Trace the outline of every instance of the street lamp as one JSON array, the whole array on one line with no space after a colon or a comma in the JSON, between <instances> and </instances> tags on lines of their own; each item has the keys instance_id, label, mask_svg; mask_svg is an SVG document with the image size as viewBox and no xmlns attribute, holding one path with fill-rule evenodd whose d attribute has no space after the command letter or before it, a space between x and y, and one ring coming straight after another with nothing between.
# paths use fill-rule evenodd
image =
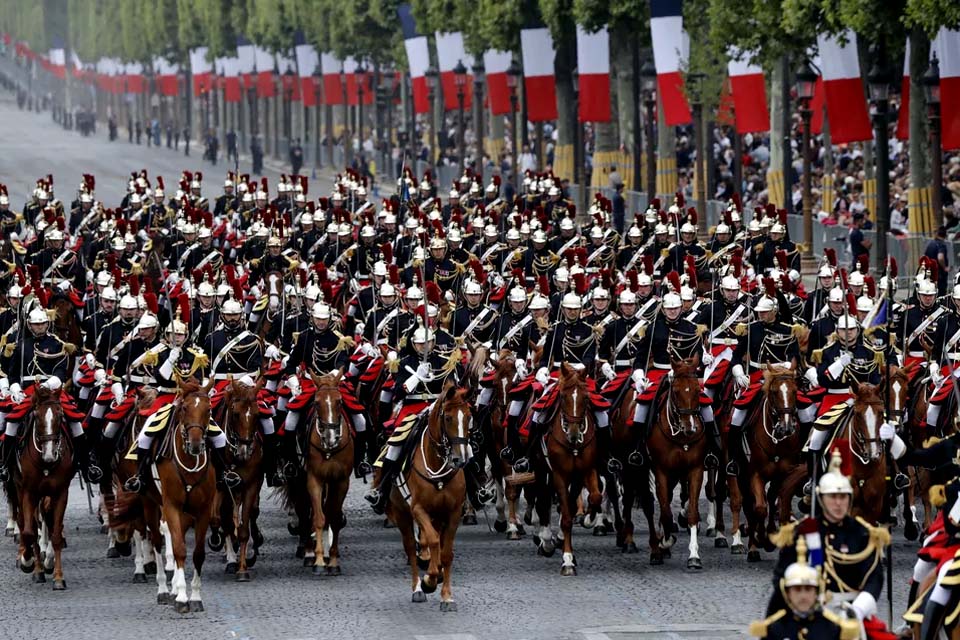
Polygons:
<instances>
[{"instance_id":1,"label":"street lamp","mask_svg":"<svg viewBox=\"0 0 960 640\"><path fill-rule=\"evenodd\" d=\"M657 75L653 59L646 59L640 70L640 78L644 104L646 113L645 131L646 145L647 182L646 189L649 204L656 196L656 162L654 138L655 134Z\"/></svg>"},{"instance_id":2,"label":"street lamp","mask_svg":"<svg viewBox=\"0 0 960 640\"><path fill-rule=\"evenodd\" d=\"M458 132L459 154L459 163L461 174L465 169L465 139L464 114L465 92L467 80L467 70L460 59L457 64L453 69L458 101Z\"/></svg>"},{"instance_id":3,"label":"street lamp","mask_svg":"<svg viewBox=\"0 0 960 640\"><path fill-rule=\"evenodd\" d=\"M425 76L428 90L428 102L430 103L431 125L431 131L433 131L434 143L430 146L434 148L431 156L435 161L439 161L439 128L437 125L437 119L435 111L435 94L439 75L437 69L431 64L425 72Z\"/></svg>"},{"instance_id":4,"label":"street lamp","mask_svg":"<svg viewBox=\"0 0 960 640\"><path fill-rule=\"evenodd\" d=\"M687 74L686 81L691 97L691 107L693 120L696 149L697 210L698 219L705 220L706 189L706 182L704 172L704 161L706 154L703 132L703 106L702 102L704 73L692 72Z\"/></svg>"},{"instance_id":5,"label":"street lamp","mask_svg":"<svg viewBox=\"0 0 960 640\"><path fill-rule=\"evenodd\" d=\"M889 91L893 75L887 62L884 49L880 47L875 58L874 64L867 77L868 87L873 110L877 150L876 157L877 198L875 215L877 234L877 261L881 265L886 261L887 245L887 233L889 226L889 142L888 138L889 112Z\"/></svg>"},{"instance_id":6,"label":"street lamp","mask_svg":"<svg viewBox=\"0 0 960 640\"><path fill-rule=\"evenodd\" d=\"M477 148L476 155L478 162L477 170L482 173L483 168L484 146L484 118L483 95L483 84L485 80L485 68L482 59L478 58L472 68L474 83L474 110L476 115L474 125L476 142Z\"/></svg>"},{"instance_id":7,"label":"street lamp","mask_svg":"<svg viewBox=\"0 0 960 640\"><path fill-rule=\"evenodd\" d=\"M928 67L922 79L928 110L928 118L930 126L930 134L932 157L932 185L931 202L938 226L943 224L941 196L942 186L942 161L940 104L941 100L940 91L940 77L938 57L934 53Z\"/></svg>"},{"instance_id":8,"label":"street lamp","mask_svg":"<svg viewBox=\"0 0 960 640\"><path fill-rule=\"evenodd\" d=\"M587 184L583 128L583 124L579 120L579 115L577 115L574 130L574 182L578 184L580 197L577 206L581 215L587 214L588 206L588 197L589 185ZM571 73L571 79L574 95L574 112L578 114L580 97L579 90L579 75L578 68L574 68Z\"/></svg>"},{"instance_id":9,"label":"street lamp","mask_svg":"<svg viewBox=\"0 0 960 640\"><path fill-rule=\"evenodd\" d=\"M507 85L510 92L511 112L512 120L513 156L515 197L520 195L520 171L519 160L520 156L519 141L519 134L517 121L518 115L518 89L519 79L522 72L516 60L512 59L506 71Z\"/></svg>"},{"instance_id":10,"label":"street lamp","mask_svg":"<svg viewBox=\"0 0 960 640\"><path fill-rule=\"evenodd\" d=\"M803 124L802 141L803 183L802 202L804 221L804 255L813 258L812 187L811 134L812 111L810 107L814 92L818 74L811 66L808 59L796 74L796 92L800 105L800 113Z\"/></svg>"}]
</instances>

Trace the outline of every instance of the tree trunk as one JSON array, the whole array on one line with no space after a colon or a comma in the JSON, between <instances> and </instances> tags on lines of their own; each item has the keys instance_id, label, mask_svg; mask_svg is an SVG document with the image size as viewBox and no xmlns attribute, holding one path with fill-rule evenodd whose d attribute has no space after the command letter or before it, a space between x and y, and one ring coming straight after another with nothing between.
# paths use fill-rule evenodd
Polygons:
<instances>
[{"instance_id":1,"label":"tree trunk","mask_svg":"<svg viewBox=\"0 0 960 640\"><path fill-rule=\"evenodd\" d=\"M914 188L927 188L931 185L930 148L926 102L922 78L927 69L930 49L930 41L921 28L915 28L911 31L909 40L910 52L910 63L909 148L910 186Z\"/></svg>"},{"instance_id":2,"label":"tree trunk","mask_svg":"<svg viewBox=\"0 0 960 640\"><path fill-rule=\"evenodd\" d=\"M678 176L676 162L676 145L675 128L670 126L666 125L662 101L658 100L657 143L657 176L656 183L658 196L664 199L664 208L668 207L678 186Z\"/></svg>"},{"instance_id":3,"label":"tree trunk","mask_svg":"<svg viewBox=\"0 0 960 640\"><path fill-rule=\"evenodd\" d=\"M554 151L554 172L558 177L572 179L574 175L574 146L576 139L576 127L579 126L577 115L575 96L572 80L572 71L576 66L576 50L575 41L558 40L555 59L556 90L558 106L558 116L557 127L558 133L557 144Z\"/></svg>"},{"instance_id":4,"label":"tree trunk","mask_svg":"<svg viewBox=\"0 0 960 640\"><path fill-rule=\"evenodd\" d=\"M767 183L768 187L768 201L782 206L781 202L785 202L784 179L782 172L784 153L784 136L782 111L784 107L780 89L783 79L783 67L779 62L773 66L770 83L770 158Z\"/></svg>"}]
</instances>

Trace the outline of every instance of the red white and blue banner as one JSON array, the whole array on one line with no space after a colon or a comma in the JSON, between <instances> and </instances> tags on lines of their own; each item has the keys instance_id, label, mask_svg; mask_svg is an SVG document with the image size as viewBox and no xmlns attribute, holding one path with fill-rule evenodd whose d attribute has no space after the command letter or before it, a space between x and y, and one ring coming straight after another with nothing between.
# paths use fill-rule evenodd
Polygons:
<instances>
[{"instance_id":1,"label":"red white and blue banner","mask_svg":"<svg viewBox=\"0 0 960 640\"><path fill-rule=\"evenodd\" d=\"M399 5L398 14L401 25L411 81L413 100L414 112L418 114L428 113L430 109L429 98L429 90L426 77L426 72L430 65L428 39L417 31L416 23L408 3Z\"/></svg>"},{"instance_id":2,"label":"red white and blue banner","mask_svg":"<svg viewBox=\"0 0 960 640\"><path fill-rule=\"evenodd\" d=\"M461 89L464 95L464 110L470 110L472 103L472 77L471 70L474 63L473 57L467 54L464 47L463 37L461 32L446 33L436 32L435 36L440 77L444 99L444 108L448 111L457 110L459 106L458 97L458 91L454 70L459 63L463 64L467 71L464 85Z\"/></svg>"},{"instance_id":3,"label":"red white and blue banner","mask_svg":"<svg viewBox=\"0 0 960 640\"><path fill-rule=\"evenodd\" d=\"M611 96L610 89L609 34L606 28L590 34L579 23L576 28L577 34L577 52L579 83L578 117L580 122L610 122L610 109Z\"/></svg>"},{"instance_id":4,"label":"red white and blue banner","mask_svg":"<svg viewBox=\"0 0 960 640\"><path fill-rule=\"evenodd\" d=\"M763 72L760 66L747 61L745 55L738 51L732 51L730 60L728 64L728 72L730 79L730 89L734 106L734 118L737 134L756 133L768 132L770 125L770 120ZM744 57L740 61L736 57Z\"/></svg>"},{"instance_id":5,"label":"red white and blue banner","mask_svg":"<svg viewBox=\"0 0 960 640\"><path fill-rule=\"evenodd\" d=\"M872 140L873 132L869 117L860 70L857 48L856 34L851 30L844 33L844 43L838 37L818 35L818 44L822 69L823 87L830 127L831 140L833 144L843 144L853 142Z\"/></svg>"},{"instance_id":6,"label":"red white and blue banner","mask_svg":"<svg viewBox=\"0 0 960 640\"><path fill-rule=\"evenodd\" d=\"M512 61L512 53L496 50L487 50L483 55L487 88L487 98L492 115L504 115L511 112L510 90L506 73Z\"/></svg>"},{"instance_id":7,"label":"red white and blue banner","mask_svg":"<svg viewBox=\"0 0 960 640\"><path fill-rule=\"evenodd\" d=\"M212 63L207 60L207 55L208 51L207 47L198 47L191 50L189 54L190 58L191 72L193 80L193 94L197 96L213 88L213 70Z\"/></svg>"},{"instance_id":8,"label":"red white and blue banner","mask_svg":"<svg viewBox=\"0 0 960 640\"><path fill-rule=\"evenodd\" d=\"M299 78L301 96L304 106L311 107L316 105L317 101L317 88L314 84L314 74L319 67L319 56L314 46L309 44L298 44L295 48L296 61L297 67L297 74Z\"/></svg>"},{"instance_id":9,"label":"red white and blue banner","mask_svg":"<svg viewBox=\"0 0 960 640\"><path fill-rule=\"evenodd\" d=\"M692 115L684 91L684 83L681 71L683 65L688 58L689 46L689 39L683 28L681 0L651 0L651 20L650 24L659 98L664 112L665 123L669 126L683 125L692 122Z\"/></svg>"},{"instance_id":10,"label":"red white and blue banner","mask_svg":"<svg viewBox=\"0 0 960 640\"><path fill-rule=\"evenodd\" d=\"M960 149L960 31L942 28L934 40L933 44L939 60L940 78L940 96L941 136L942 146L944 150Z\"/></svg>"},{"instance_id":11,"label":"red white and blue banner","mask_svg":"<svg viewBox=\"0 0 960 640\"><path fill-rule=\"evenodd\" d=\"M320 57L320 63L323 80L323 101L325 105L340 105L344 103L344 90L340 75L343 67L342 62L331 52L323 52Z\"/></svg>"},{"instance_id":12,"label":"red white and blue banner","mask_svg":"<svg viewBox=\"0 0 960 640\"><path fill-rule=\"evenodd\" d=\"M521 29L521 47L527 110L527 119L531 122L550 121L558 118L554 64L555 51L551 35L548 28Z\"/></svg>"}]
</instances>

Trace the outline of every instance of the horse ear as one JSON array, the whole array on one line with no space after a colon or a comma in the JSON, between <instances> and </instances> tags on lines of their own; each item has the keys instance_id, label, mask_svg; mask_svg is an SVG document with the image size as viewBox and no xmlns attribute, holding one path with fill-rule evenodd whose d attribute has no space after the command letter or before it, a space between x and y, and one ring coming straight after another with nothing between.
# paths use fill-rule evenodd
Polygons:
<instances>
[{"instance_id":1,"label":"horse ear","mask_svg":"<svg viewBox=\"0 0 960 640\"><path fill-rule=\"evenodd\" d=\"M850 383L850 387L853 392L855 396L860 394L860 386L859 382L854 379L851 379Z\"/></svg>"},{"instance_id":2,"label":"horse ear","mask_svg":"<svg viewBox=\"0 0 960 640\"><path fill-rule=\"evenodd\" d=\"M448 379L444 386L442 393L442 396L445 401L451 400L454 396L457 388L454 384L453 381Z\"/></svg>"},{"instance_id":3,"label":"horse ear","mask_svg":"<svg viewBox=\"0 0 960 640\"><path fill-rule=\"evenodd\" d=\"M310 379L313 383L315 387L319 387L319 381L318 377L314 374L313 370L309 368L307 368L307 374Z\"/></svg>"},{"instance_id":4,"label":"horse ear","mask_svg":"<svg viewBox=\"0 0 960 640\"><path fill-rule=\"evenodd\" d=\"M209 391L212 389L215 384L215 379L211 376L208 380L207 384L202 386L199 391L205 395L208 395Z\"/></svg>"}]
</instances>

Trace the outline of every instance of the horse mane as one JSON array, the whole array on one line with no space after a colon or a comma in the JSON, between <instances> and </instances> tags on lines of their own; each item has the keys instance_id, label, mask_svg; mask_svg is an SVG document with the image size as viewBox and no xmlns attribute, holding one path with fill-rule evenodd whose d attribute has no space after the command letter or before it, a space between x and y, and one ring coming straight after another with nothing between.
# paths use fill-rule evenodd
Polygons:
<instances>
[{"instance_id":1,"label":"horse mane","mask_svg":"<svg viewBox=\"0 0 960 640\"><path fill-rule=\"evenodd\" d=\"M762 389L764 393L768 393L770 387L775 381L782 380L796 380L796 371L792 368L789 369L775 368L767 369L763 372L764 380Z\"/></svg>"},{"instance_id":2,"label":"horse mane","mask_svg":"<svg viewBox=\"0 0 960 640\"><path fill-rule=\"evenodd\" d=\"M481 344L474 351L466 372L467 380L476 381L480 380L483 376L486 364L489 359L489 349Z\"/></svg>"},{"instance_id":3,"label":"horse mane","mask_svg":"<svg viewBox=\"0 0 960 640\"><path fill-rule=\"evenodd\" d=\"M681 360L674 360L672 363L673 370L675 376L680 376L688 375L699 376L697 361L693 358L686 358Z\"/></svg>"}]
</instances>

